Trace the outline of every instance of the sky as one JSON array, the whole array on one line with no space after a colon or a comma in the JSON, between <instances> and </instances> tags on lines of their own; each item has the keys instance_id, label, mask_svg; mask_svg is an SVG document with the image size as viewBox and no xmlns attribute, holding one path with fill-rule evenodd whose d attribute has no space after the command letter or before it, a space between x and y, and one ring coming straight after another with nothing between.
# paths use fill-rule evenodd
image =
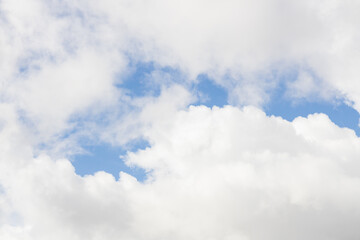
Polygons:
<instances>
[{"instance_id":1,"label":"sky","mask_svg":"<svg viewBox=\"0 0 360 240\"><path fill-rule=\"evenodd\" d=\"M359 239L360 203L360 57L359 0L302 1L288 0L102 0L0 0L0 239L9 240L87 239L94 240L138 240L187 239L206 240Z\"/></svg>"}]
</instances>

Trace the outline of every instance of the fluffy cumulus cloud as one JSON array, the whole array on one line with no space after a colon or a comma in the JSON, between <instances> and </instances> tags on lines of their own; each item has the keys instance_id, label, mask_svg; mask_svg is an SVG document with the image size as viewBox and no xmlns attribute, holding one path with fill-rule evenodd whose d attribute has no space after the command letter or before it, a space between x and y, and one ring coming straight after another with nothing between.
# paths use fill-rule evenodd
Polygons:
<instances>
[{"instance_id":1,"label":"fluffy cumulus cloud","mask_svg":"<svg viewBox=\"0 0 360 240\"><path fill-rule=\"evenodd\" d=\"M309 1L260 0L248 1L108 0L100 1L86 0L0 0L0 240L91 239L95 240L190 239L258 240L263 239L360 239L357 224L360 220L360 140L353 130L337 126L323 113L314 114L289 121L265 114L261 108L270 100L277 88L284 87L284 94L289 100L304 101L319 99L331 102L341 99L360 112L360 87L359 18L360 2L355 0ZM119 179L104 171L84 176L77 175L71 160L73 152L80 151L86 141L126 148L133 140L146 139L148 147L129 151L121 158L128 166L144 169L147 178L142 183L128 173L120 172ZM200 76L204 76L227 91L229 106L219 107L194 106L205 99L192 87L201 81ZM143 80L136 79L138 71L144 71ZM144 92L139 94L136 89L143 83Z\"/></svg>"},{"instance_id":2,"label":"fluffy cumulus cloud","mask_svg":"<svg viewBox=\"0 0 360 240\"><path fill-rule=\"evenodd\" d=\"M52 159L45 155L32 158L30 154L11 155L6 158L11 164L2 162L1 174L2 178L4 203L8 204L4 210L8 216L1 227L0 234L5 239L170 239L357 239L359 235L356 225L359 220L360 181L358 157L360 153L360 141L352 130L340 128L331 122L326 115L320 114L311 115L307 118L297 118L292 123L276 117L267 117L261 110L251 107L240 109L234 107L212 108L198 106L177 112L160 124L156 123L144 133L152 143L151 147L128 154L125 159L129 165L136 165L149 170L148 179L142 184L133 177L122 172L117 182L111 174L103 172L83 177L76 175L70 162L65 159ZM7 151L18 151L16 142L8 146Z\"/></svg>"}]
</instances>

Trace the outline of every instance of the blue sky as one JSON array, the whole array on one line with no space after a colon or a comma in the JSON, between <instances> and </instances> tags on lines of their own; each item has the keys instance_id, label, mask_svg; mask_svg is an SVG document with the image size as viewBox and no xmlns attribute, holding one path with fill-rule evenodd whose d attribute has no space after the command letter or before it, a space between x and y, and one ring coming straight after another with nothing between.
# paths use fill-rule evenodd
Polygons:
<instances>
[{"instance_id":1,"label":"blue sky","mask_svg":"<svg viewBox=\"0 0 360 240\"><path fill-rule=\"evenodd\" d=\"M145 141L141 143L135 143L131 149L125 149L120 147L116 147L109 144L103 143L98 145L82 146L86 153L74 156L73 163L77 174L82 176L92 174L99 171L104 171L110 173L117 179L119 178L119 172L122 171L127 173L135 177L140 181L144 181L146 174L145 170L137 167L129 167L126 165L121 157L125 155L127 151L135 151L140 149L144 149L148 145Z\"/></svg>"}]
</instances>

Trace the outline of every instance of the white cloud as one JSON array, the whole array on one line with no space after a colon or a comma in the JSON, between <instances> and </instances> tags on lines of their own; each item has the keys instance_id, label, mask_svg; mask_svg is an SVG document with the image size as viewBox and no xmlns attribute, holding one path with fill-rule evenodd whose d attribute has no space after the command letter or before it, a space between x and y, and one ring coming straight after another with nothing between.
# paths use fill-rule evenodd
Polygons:
<instances>
[{"instance_id":1,"label":"white cloud","mask_svg":"<svg viewBox=\"0 0 360 240\"><path fill-rule=\"evenodd\" d=\"M238 103L247 104L242 95L253 95L251 103L260 104L265 102L260 100L266 91L270 91L279 79L274 79L271 72L286 70L290 66L299 69L308 68L324 81L328 89L333 89L339 92L328 91L323 95L345 95L349 100L357 102L360 89L357 79L360 74L358 70L359 58L359 50L356 45L359 40L359 31L357 26L359 5L357 1L285 1L281 0L267 1L260 0L252 1L166 1L160 0L146 1L120 1L116 2L109 0L96 5L95 9L100 9L111 19L111 23L118 26L126 26L129 35L137 44L133 53L140 58L157 62L166 66L178 67L189 74L190 78L194 78L201 73L207 73L231 92L235 88L234 95L238 95Z\"/></svg>"},{"instance_id":2,"label":"white cloud","mask_svg":"<svg viewBox=\"0 0 360 240\"><path fill-rule=\"evenodd\" d=\"M313 84L300 79L293 84L288 84L290 97L321 97L329 100L342 96L358 110L360 87L357 83L359 57L357 45L359 34L357 26L359 4L355 1L286 1L280 0L266 1L262 0L250 1L189 1L165 0L138 1L51 1L34 0L30 2L21 0L13 1L3 0L0 7L3 14L0 27L4 37L0 41L1 61L1 91L7 101L14 102L28 115L33 116L33 124L51 125L39 127L49 132L49 128L62 130L69 128L66 122L73 114L87 108L115 90L112 85L117 81L115 73L121 76L127 61L154 61L157 66L170 66L178 69L188 77L184 82L194 80L198 74L205 73L229 91L229 104L263 106L270 98L268 94L280 81L291 82L295 80L282 77L281 72L298 71L303 76L303 69L308 69L319 79ZM169 85L168 80L157 82ZM87 85L90 81L97 89Z\"/></svg>"},{"instance_id":3,"label":"white cloud","mask_svg":"<svg viewBox=\"0 0 360 240\"><path fill-rule=\"evenodd\" d=\"M1 181L14 212L23 219L15 227L5 224L1 226L0 236L16 239L60 239L187 239L351 239L358 239L357 224L359 220L359 170L360 140L352 130L337 127L326 115L318 114L288 122L280 118L268 117L260 110L250 107L241 109L230 107L210 109L200 106L173 112L159 121L155 118L150 127L144 129L144 134L152 143L152 147L127 155L127 162L153 171L146 183L140 183L134 178L122 172L118 182L109 174L102 172L82 178L76 175L70 162L64 159L54 160L44 155L33 158L29 155L24 163L24 156L8 155L6 160L2 159ZM15 141L8 149L18 148Z\"/></svg>"},{"instance_id":4,"label":"white cloud","mask_svg":"<svg viewBox=\"0 0 360 240\"><path fill-rule=\"evenodd\" d=\"M176 111L184 108L196 99L192 96L190 92L180 85L175 84L168 87L162 87L161 94L157 97L149 96L134 98L131 104L133 108L124 115L119 117L106 127L100 135L105 142L110 142L115 145L124 145L130 141L142 138L147 138L145 133L148 128L167 123L171 117L175 115Z\"/></svg>"},{"instance_id":5,"label":"white cloud","mask_svg":"<svg viewBox=\"0 0 360 240\"><path fill-rule=\"evenodd\" d=\"M2 0L0 4L0 169L0 239L70 239L135 239L358 239L359 206L360 194L359 170L360 141L353 131L336 126L326 115L318 114L288 122L280 118L268 117L260 110L252 107L237 108L229 106L222 108L186 107L195 99L185 86L199 74L205 73L229 91L229 103L236 105L263 105L269 98L268 93L281 81L285 81L291 99L318 95L328 100L342 95L360 111L359 58L359 2L350 0L310 1L257 0L253 1L188 1L141 0L129 1L78 1ZM151 147L126 155L126 163L147 169L150 173L148 182L140 183L131 176L121 172L120 181L103 172L84 177L77 176L69 160L53 157L52 151L65 151L77 145L76 137L59 140L64 131L74 129L77 117L92 115L100 117L105 112L107 126L98 126L96 122L84 123L83 135L120 145L140 137L150 141ZM162 88L161 96L129 97L113 85L120 82L128 61L153 61L156 66L169 66L177 69L188 78L172 84L172 77L158 69L148 76ZM300 72L299 79L279 79L273 71L288 72L290 68ZM39 150L35 144L51 142L51 149Z\"/></svg>"},{"instance_id":6,"label":"white cloud","mask_svg":"<svg viewBox=\"0 0 360 240\"><path fill-rule=\"evenodd\" d=\"M59 63L49 63L42 65L40 70L35 70L23 79L20 79L10 87L7 92L12 98L16 99L20 108L25 110L28 116L39 125L40 128L46 128L42 131L54 133L53 129L63 129L63 125L72 113L79 112L95 103L99 104L116 100L116 91L113 85L113 81L115 74L112 59L106 59L100 54L87 49L74 56ZM119 60L116 67L120 69L122 64Z\"/></svg>"}]
</instances>

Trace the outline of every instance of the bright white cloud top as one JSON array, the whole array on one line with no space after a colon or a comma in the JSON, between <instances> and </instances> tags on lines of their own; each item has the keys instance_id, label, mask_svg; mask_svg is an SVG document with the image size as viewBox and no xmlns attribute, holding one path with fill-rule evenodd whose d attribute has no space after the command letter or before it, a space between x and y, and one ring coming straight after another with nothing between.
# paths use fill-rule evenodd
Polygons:
<instances>
[{"instance_id":1,"label":"bright white cloud top","mask_svg":"<svg viewBox=\"0 0 360 240\"><path fill-rule=\"evenodd\" d=\"M8 240L89 239L93 240L194 239L243 239L249 240L272 239L359 239L360 203L360 140L353 129L339 127L324 114L318 113L288 121L280 117L266 115L263 110L281 87L286 101L296 103L322 101L335 105L341 101L360 113L360 36L359 21L360 2L355 0L305 1L264 0L246 1L106 0L102 1L84 0L0 0L0 239ZM147 172L145 181L139 181L129 173L121 170L119 179L106 172L98 172L84 176L76 174L74 155L86 151L84 145L90 142L96 145L106 144L129 151L117 160ZM227 106L202 106L212 92L199 92L197 87L202 81L200 75L227 92ZM147 148L135 147L138 140L148 142ZM133 74L141 72L139 79ZM98 164L106 160L99 157Z\"/></svg>"}]
</instances>

